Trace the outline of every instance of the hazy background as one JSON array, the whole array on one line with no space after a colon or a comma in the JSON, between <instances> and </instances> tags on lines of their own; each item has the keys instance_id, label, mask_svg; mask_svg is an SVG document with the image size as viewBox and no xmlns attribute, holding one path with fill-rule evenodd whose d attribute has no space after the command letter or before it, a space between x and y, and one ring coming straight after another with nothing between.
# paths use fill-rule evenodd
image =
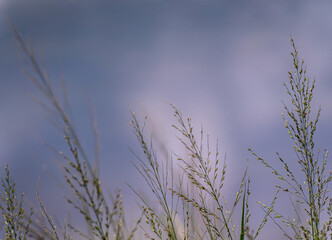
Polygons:
<instances>
[{"instance_id":1,"label":"hazy background","mask_svg":"<svg viewBox=\"0 0 332 240\"><path fill-rule=\"evenodd\" d=\"M58 87L62 74L66 79L77 127L85 147L92 153L93 143L86 93L91 98L96 110L101 138L101 176L112 192L118 187L122 188L127 208L130 212L138 211L133 196L125 183L129 183L145 192L144 183L130 162L136 160L127 148L137 149L137 144L129 126L131 109L142 115L149 115L150 124L161 139L176 152L181 151L170 125L174 123L168 102L177 105L185 115L190 115L198 128L202 125L211 135L211 141L219 137L222 153L227 153L228 169L226 193L233 193L238 186L244 169L248 165L252 183L251 207L254 218L253 225L257 225L264 213L256 204L257 200L269 203L274 193L275 178L251 157L246 148L251 148L268 160L277 164L274 152L279 151L294 167L295 156L281 118L283 107L281 100L287 98L282 83L288 80L287 72L291 70L290 43L290 33L294 37L300 53L305 59L310 77L317 79L315 104L323 107L317 138L320 146L331 149L332 92L332 13L332 3L327 1L227 1L199 0L183 1L139 0L135 1L41 0L0 0L0 164L2 173L7 161L16 179L19 190L24 190L28 198L34 201L36 194L36 184L39 178L41 197L50 211L58 214L60 221L65 217L66 209L62 191L57 182L61 178L54 160L58 158L40 142L39 138L60 150L65 148L62 136L40 113L40 109L30 97L40 95L21 70L27 67L20 59L21 51L16 45L5 18L10 19L43 58L54 82ZM271 223L264 231L260 239L281 239L280 231ZM287 196L281 195L281 212L288 212L290 208Z\"/></svg>"}]
</instances>

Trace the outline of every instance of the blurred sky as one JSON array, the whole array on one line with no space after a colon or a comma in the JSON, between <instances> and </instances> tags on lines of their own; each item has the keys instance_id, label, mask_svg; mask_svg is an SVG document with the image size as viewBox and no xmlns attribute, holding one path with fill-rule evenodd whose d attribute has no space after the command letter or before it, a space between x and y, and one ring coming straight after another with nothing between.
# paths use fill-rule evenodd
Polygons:
<instances>
[{"instance_id":1,"label":"blurred sky","mask_svg":"<svg viewBox=\"0 0 332 240\"><path fill-rule=\"evenodd\" d=\"M96 110L101 138L101 175L111 191L118 187L122 188L130 211L137 209L132 192L126 187L126 182L146 191L139 175L130 162L136 160L127 147L138 150L137 144L129 126L131 109L142 117L147 114L154 132L175 152L181 151L171 126L174 122L168 102L181 109L184 115L191 116L198 129L202 124L213 140L219 138L222 154L227 152L228 170L226 191L233 193L238 186L244 169L249 165L249 174L252 180L251 202L255 221L264 215L256 203L257 199L267 203L272 199L276 182L269 172L252 158L246 149L251 148L271 162L277 164L275 152L280 152L294 169L296 163L287 132L284 128L281 116L283 109L282 99L287 99L282 83L288 80L287 72L291 70L290 35L294 37L300 53L308 66L308 75L317 79L315 104L323 107L317 135L318 145L331 150L332 90L332 43L332 3L328 1L273 1L173 0L169 1L155 0L109 0L105 1L71 0L46 1L40 0L0 0L0 161L2 169L7 161L20 187L31 200L35 199L36 185L39 178L41 196L50 212L58 212L60 220L66 212L63 203L61 190L56 181L60 176L54 160L59 158L43 145L40 139L60 150L65 147L62 136L40 113L40 109L30 96L41 97L22 70L28 68L19 58L22 54L7 23L6 17L17 27L25 38L43 58L55 86L59 86L62 74L66 80L77 127L84 146L91 153L93 144L89 113L86 95L88 94ZM282 238L276 227L272 224L263 232L262 239ZM286 199L279 204L286 214L290 208L286 196L281 196Z\"/></svg>"}]
</instances>

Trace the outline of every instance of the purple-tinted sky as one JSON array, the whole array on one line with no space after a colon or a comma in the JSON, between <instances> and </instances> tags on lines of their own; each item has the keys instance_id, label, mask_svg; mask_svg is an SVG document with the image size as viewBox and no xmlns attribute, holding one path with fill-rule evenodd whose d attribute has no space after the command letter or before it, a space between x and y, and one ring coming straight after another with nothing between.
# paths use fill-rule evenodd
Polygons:
<instances>
[{"instance_id":1,"label":"purple-tinted sky","mask_svg":"<svg viewBox=\"0 0 332 240\"><path fill-rule=\"evenodd\" d=\"M185 115L190 115L198 128L202 123L213 139L219 138L222 152L227 152L228 168L228 186L224 189L231 192L238 184L249 159L249 171L252 181L252 203L256 220L264 214L256 205L257 200L270 201L274 192L275 179L249 155L248 147L275 163L274 152L279 151L294 166L295 160L287 133L283 126L281 115L284 109L280 99L287 99L282 84L287 81L287 72L291 70L290 45L290 33L294 37L300 53L305 59L310 77L317 79L315 104L323 107L317 138L320 146L332 149L330 138L332 114L332 69L332 3L325 1L215 1L211 0L173 1L150 0L130 1L87 1L0 0L0 166L8 162L21 189L26 189L28 198L35 199L35 187L39 177L41 182L41 194L47 206L56 212L63 195L50 172L59 177L54 161L56 157L40 143L39 138L59 149L64 148L62 136L42 116L37 105L31 100L31 96L40 96L21 70L26 67L20 59L20 52L6 21L7 17L43 57L55 85L59 85L61 74L65 76L69 91L77 126L83 140L83 144L91 153L93 143L90 128L89 114L85 94L89 95L96 109L101 137L101 176L112 190L120 186L126 196L134 197L124 183L136 184L144 190L138 174L130 162L136 160L127 147L138 149L129 125L131 109L143 115L149 114L154 130L175 152L181 151L170 125L174 123L168 103L172 103L181 109ZM279 231L271 224L262 237L280 239ZM135 201L126 200L130 209L135 209ZM282 205L285 212L289 210L286 199ZM64 207L59 218L63 217Z\"/></svg>"}]
</instances>

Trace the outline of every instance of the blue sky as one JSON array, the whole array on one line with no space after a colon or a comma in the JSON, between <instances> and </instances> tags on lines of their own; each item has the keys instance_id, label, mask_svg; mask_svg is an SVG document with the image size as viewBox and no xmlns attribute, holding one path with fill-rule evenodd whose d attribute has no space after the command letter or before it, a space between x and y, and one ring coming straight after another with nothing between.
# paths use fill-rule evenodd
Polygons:
<instances>
[{"instance_id":1,"label":"blue sky","mask_svg":"<svg viewBox=\"0 0 332 240\"><path fill-rule=\"evenodd\" d=\"M156 134L175 152L182 152L170 126L174 123L168 102L174 104L191 117L199 129L202 124L213 139L219 138L222 152L226 152L229 165L228 184L224 191L232 192L240 180L237 176L249 164L249 173L252 179L252 203L259 219L263 214L256 205L256 200L269 201L274 191L275 179L249 155L247 148L249 147L274 162L276 150L289 158L290 165L295 167L295 156L292 151L287 133L283 126L281 115L283 108L281 99L287 99L282 84L288 80L287 72L291 70L290 45L290 34L294 37L300 53L305 59L310 77L317 79L316 98L313 103L322 107L322 115L317 135L318 145L331 149L330 139L332 114L331 95L332 26L331 3L327 1L215 1L211 0L173 1L154 1L150 0L130 1L85 1L0 0L0 153L0 164L8 163L18 181L18 186L26 191L29 198L35 198L35 187L39 177L41 182L41 194L51 209L59 208L62 197L61 190L50 173L59 176L54 159L59 158L41 144L40 139L59 149L65 148L62 137L42 115L30 96L41 96L21 71L27 67L20 59L21 53L6 22L7 17L43 58L55 86L59 86L61 75L65 77L67 83L76 123L85 147L91 152L92 140L86 97L87 93L96 109L101 138L101 175L111 190L121 186L125 195L133 196L124 183L136 184L144 191L144 186L130 161L135 161L135 157L129 152L128 147L138 149L129 125L131 109L144 116L149 115L149 123ZM272 226L265 236L279 232ZM135 209L135 203L128 200L128 209ZM60 219L64 213L63 207L60 211Z\"/></svg>"}]
</instances>

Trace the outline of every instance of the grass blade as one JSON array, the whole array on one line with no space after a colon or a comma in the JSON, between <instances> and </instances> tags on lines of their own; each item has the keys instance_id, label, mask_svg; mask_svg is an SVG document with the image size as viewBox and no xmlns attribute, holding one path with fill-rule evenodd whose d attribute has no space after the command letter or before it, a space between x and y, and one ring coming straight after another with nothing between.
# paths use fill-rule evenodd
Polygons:
<instances>
[{"instance_id":1,"label":"grass blade","mask_svg":"<svg viewBox=\"0 0 332 240\"><path fill-rule=\"evenodd\" d=\"M245 203L246 189L246 185L245 187L243 197L242 213L241 216L242 214L241 219L241 231L240 240L244 240L245 230Z\"/></svg>"}]
</instances>

